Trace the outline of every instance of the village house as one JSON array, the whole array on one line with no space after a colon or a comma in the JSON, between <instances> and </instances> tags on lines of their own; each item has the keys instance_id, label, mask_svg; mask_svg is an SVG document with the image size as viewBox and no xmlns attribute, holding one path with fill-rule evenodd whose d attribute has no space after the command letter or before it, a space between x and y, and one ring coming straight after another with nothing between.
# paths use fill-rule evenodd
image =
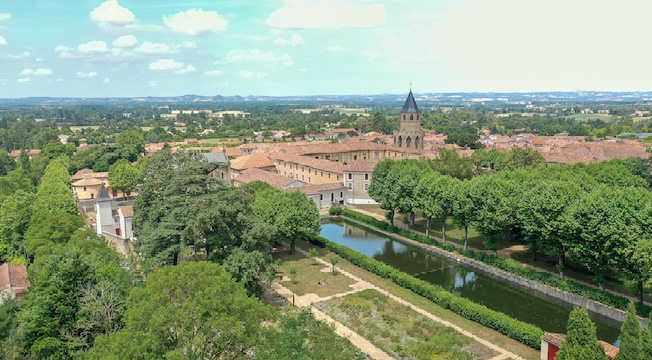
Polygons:
<instances>
[{"instance_id":1,"label":"village house","mask_svg":"<svg viewBox=\"0 0 652 360\"><path fill-rule=\"evenodd\" d=\"M134 193L124 194L122 191L112 188L108 180L109 172L95 172L90 169L86 168L81 170L80 170L71 177L73 193L77 200L93 200L98 196L101 186L107 187L106 188L111 197L116 198L130 196Z\"/></svg>"},{"instance_id":2,"label":"village house","mask_svg":"<svg viewBox=\"0 0 652 360\"><path fill-rule=\"evenodd\" d=\"M107 189L101 185L97 198L95 200L95 227L97 235L103 235L107 241L115 247L117 251L125 254L131 252L132 242L134 238L133 219L133 207L130 205L124 205L116 204L113 199L109 196Z\"/></svg>"},{"instance_id":3,"label":"village house","mask_svg":"<svg viewBox=\"0 0 652 360\"><path fill-rule=\"evenodd\" d=\"M27 155L29 159L33 159L33 158L41 155L42 151L39 149L30 149L32 150L27 150ZM16 160L18 160L21 155L22 151L20 150L14 150L8 155Z\"/></svg>"},{"instance_id":4,"label":"village house","mask_svg":"<svg viewBox=\"0 0 652 360\"><path fill-rule=\"evenodd\" d=\"M0 304L1 304L10 299L20 301L30 286L30 282L28 280L28 276L26 266L21 264L3 263L5 264L0 265Z\"/></svg>"},{"instance_id":5,"label":"village house","mask_svg":"<svg viewBox=\"0 0 652 360\"><path fill-rule=\"evenodd\" d=\"M235 179L240 175L246 170L252 168L256 168L267 171L276 172L276 167L272 161L266 153L254 153L254 154L242 156L234 159L230 161L229 172L231 180Z\"/></svg>"},{"instance_id":6,"label":"village house","mask_svg":"<svg viewBox=\"0 0 652 360\"><path fill-rule=\"evenodd\" d=\"M540 360L554 360L558 352L566 338L566 334L550 333L545 333L542 337L541 343L541 347ZM612 345L603 341L599 341L604 349L608 359L613 360L619 352L619 348Z\"/></svg>"},{"instance_id":7,"label":"village house","mask_svg":"<svg viewBox=\"0 0 652 360\"><path fill-rule=\"evenodd\" d=\"M255 168L251 168L244 171L237 177L233 180L233 184L236 188L254 181L263 181L276 188L282 190L299 188L303 186L305 183L276 173Z\"/></svg>"},{"instance_id":8,"label":"village house","mask_svg":"<svg viewBox=\"0 0 652 360\"><path fill-rule=\"evenodd\" d=\"M306 196L314 202L319 209L326 208L336 205L341 205L347 203L348 192L344 186L340 183L332 183L328 184L322 184L318 185L312 184L306 184L298 188L298 190L306 194Z\"/></svg>"},{"instance_id":9,"label":"village house","mask_svg":"<svg viewBox=\"0 0 652 360\"><path fill-rule=\"evenodd\" d=\"M374 168L378 162L378 160L360 160L344 166L344 183L347 189L347 203L352 204L377 204L377 202L370 197L368 193L368 190L371 183L372 173Z\"/></svg>"},{"instance_id":10,"label":"village house","mask_svg":"<svg viewBox=\"0 0 652 360\"><path fill-rule=\"evenodd\" d=\"M281 175L305 182L311 184L323 184L341 182L343 177L343 164L327 160L312 157L295 155L286 153L279 152L270 154L270 158L273 162L277 173Z\"/></svg>"}]
</instances>

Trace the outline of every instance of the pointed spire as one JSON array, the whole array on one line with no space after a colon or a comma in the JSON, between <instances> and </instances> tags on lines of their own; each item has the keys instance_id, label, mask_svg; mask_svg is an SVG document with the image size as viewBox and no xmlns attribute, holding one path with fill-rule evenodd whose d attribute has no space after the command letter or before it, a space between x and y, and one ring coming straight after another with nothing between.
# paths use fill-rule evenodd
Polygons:
<instances>
[{"instance_id":1,"label":"pointed spire","mask_svg":"<svg viewBox=\"0 0 652 360\"><path fill-rule=\"evenodd\" d=\"M98 201L105 200L111 200L111 199L105 186L102 184L99 190L98 195L96 200Z\"/></svg>"},{"instance_id":2,"label":"pointed spire","mask_svg":"<svg viewBox=\"0 0 652 360\"><path fill-rule=\"evenodd\" d=\"M410 91L403 107L401 113L420 113L412 92L411 88Z\"/></svg>"}]
</instances>

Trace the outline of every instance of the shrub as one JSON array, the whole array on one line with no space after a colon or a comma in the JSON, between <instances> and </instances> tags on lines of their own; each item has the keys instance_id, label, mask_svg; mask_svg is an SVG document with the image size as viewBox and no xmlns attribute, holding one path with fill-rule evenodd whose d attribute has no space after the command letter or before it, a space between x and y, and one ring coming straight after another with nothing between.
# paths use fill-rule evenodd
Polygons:
<instances>
[{"instance_id":1,"label":"shrub","mask_svg":"<svg viewBox=\"0 0 652 360\"><path fill-rule=\"evenodd\" d=\"M343 211L343 210L341 207L333 206L329 209L329 214L332 216L337 216L342 215Z\"/></svg>"}]
</instances>

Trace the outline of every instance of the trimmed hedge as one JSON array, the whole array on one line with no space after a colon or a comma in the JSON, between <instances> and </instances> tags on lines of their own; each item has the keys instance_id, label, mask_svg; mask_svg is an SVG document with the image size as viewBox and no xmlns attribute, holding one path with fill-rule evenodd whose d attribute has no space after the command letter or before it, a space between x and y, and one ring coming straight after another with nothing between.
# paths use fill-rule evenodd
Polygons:
<instances>
[{"instance_id":1,"label":"trimmed hedge","mask_svg":"<svg viewBox=\"0 0 652 360\"><path fill-rule=\"evenodd\" d=\"M311 242L331 250L350 262L377 275L391 280L395 283L411 291L432 301L442 307L450 310L463 317L495 330L535 349L540 348L541 336L545 333L539 327L515 319L503 313L495 311L466 299L453 294L438 285L429 283L402 272L395 268L351 249L345 246L339 245L321 236L316 236Z\"/></svg>"},{"instance_id":2,"label":"trimmed hedge","mask_svg":"<svg viewBox=\"0 0 652 360\"><path fill-rule=\"evenodd\" d=\"M526 267L519 263L509 259L505 259L482 252L477 252L470 250L464 251L450 244L444 244L416 233L396 227L367 215L362 214L349 209L344 209L342 215L346 217L368 225L377 229L402 236L424 244L433 245L450 252L455 252L493 267L567 292L619 309L626 311L630 300L626 298L606 292L572 280L562 279L553 273L539 271ZM652 310L652 306L636 304L637 311L640 316L647 317Z\"/></svg>"}]
</instances>

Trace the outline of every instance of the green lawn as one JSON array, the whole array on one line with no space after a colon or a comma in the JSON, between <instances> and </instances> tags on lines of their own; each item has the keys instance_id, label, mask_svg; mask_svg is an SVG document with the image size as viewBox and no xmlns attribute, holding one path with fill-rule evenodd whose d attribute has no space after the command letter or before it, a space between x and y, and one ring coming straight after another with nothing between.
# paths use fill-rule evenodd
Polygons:
<instances>
[{"instance_id":1,"label":"green lawn","mask_svg":"<svg viewBox=\"0 0 652 360\"><path fill-rule=\"evenodd\" d=\"M297 272L295 281L283 281L282 285L290 290L297 295L301 296L310 293L314 293L321 297L324 297L349 291L352 289L348 286L354 284L354 281L348 277L337 273L327 272L321 272L327 265L313 262L313 260L298 253L292 255L286 252L275 254L275 258L283 261L279 271L279 275L291 278L290 269L295 268ZM327 285L318 285L319 280L326 280Z\"/></svg>"},{"instance_id":2,"label":"green lawn","mask_svg":"<svg viewBox=\"0 0 652 360\"><path fill-rule=\"evenodd\" d=\"M71 131L76 132L81 132L82 129L89 129L96 130L100 128L100 126L93 126L87 125L89 126L71 126L69 127Z\"/></svg>"},{"instance_id":3,"label":"green lawn","mask_svg":"<svg viewBox=\"0 0 652 360\"><path fill-rule=\"evenodd\" d=\"M365 290L354 294L315 304L316 307L327 313L373 343L393 357L403 359L458 359L462 360L471 359L488 359L494 357L497 353L450 328L428 318L374 290Z\"/></svg>"}]
</instances>

